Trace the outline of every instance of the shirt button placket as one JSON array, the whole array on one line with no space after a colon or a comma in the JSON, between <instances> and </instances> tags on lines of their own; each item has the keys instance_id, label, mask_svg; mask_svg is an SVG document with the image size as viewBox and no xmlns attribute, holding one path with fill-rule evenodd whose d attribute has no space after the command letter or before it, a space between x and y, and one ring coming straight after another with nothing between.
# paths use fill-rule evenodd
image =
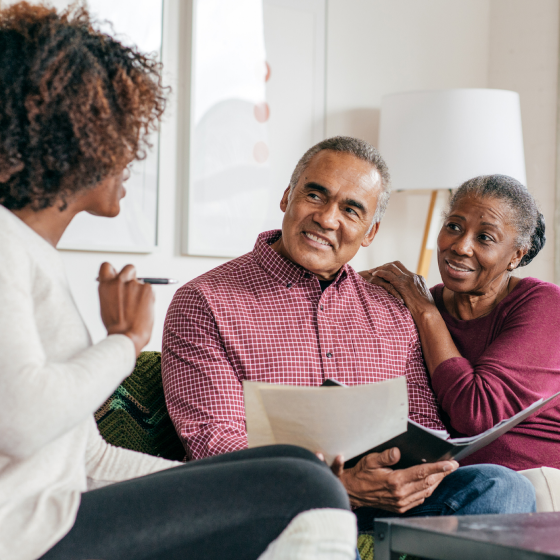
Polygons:
<instances>
[{"instance_id":1,"label":"shirt button placket","mask_svg":"<svg viewBox=\"0 0 560 560\"><path fill-rule=\"evenodd\" d=\"M323 302L319 303L318 322L319 341L321 350L323 369L325 378L336 377L337 373L336 360L333 359L334 355L332 346L333 340L332 326L326 315L325 308L328 306ZM323 296L321 298L323 301Z\"/></svg>"}]
</instances>

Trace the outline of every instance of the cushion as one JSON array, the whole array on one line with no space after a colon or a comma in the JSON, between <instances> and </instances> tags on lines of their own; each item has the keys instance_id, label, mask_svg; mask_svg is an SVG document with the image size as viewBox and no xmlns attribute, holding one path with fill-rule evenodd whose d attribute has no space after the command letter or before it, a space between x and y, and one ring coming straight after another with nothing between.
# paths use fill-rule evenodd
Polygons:
<instances>
[{"instance_id":1,"label":"cushion","mask_svg":"<svg viewBox=\"0 0 560 560\"><path fill-rule=\"evenodd\" d=\"M556 512L560 511L560 470L548 467L543 467L519 471L519 472L528 478L535 488L537 501L537 512Z\"/></svg>"}]
</instances>

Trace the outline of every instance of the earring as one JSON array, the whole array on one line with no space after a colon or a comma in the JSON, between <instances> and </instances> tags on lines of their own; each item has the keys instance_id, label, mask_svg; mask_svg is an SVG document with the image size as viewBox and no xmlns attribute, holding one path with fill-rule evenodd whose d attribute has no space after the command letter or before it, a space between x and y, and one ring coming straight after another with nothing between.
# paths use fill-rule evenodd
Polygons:
<instances>
[{"instance_id":1,"label":"earring","mask_svg":"<svg viewBox=\"0 0 560 560\"><path fill-rule=\"evenodd\" d=\"M512 271L514 269L513 264L514 263L510 263L507 268L508 271Z\"/></svg>"}]
</instances>

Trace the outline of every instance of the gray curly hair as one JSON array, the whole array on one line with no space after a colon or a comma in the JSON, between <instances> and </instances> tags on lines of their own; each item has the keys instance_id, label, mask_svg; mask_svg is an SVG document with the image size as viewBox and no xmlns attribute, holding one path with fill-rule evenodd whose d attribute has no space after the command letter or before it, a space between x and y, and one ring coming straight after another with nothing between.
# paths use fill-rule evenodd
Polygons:
<instances>
[{"instance_id":1,"label":"gray curly hair","mask_svg":"<svg viewBox=\"0 0 560 560\"><path fill-rule=\"evenodd\" d=\"M529 264L544 246L546 241L544 217L539 211L535 200L524 185L512 177L497 174L476 177L467 181L461 185L451 198L447 215L457 202L467 196L475 196L479 198L492 198L503 200L509 208L513 216L512 222L517 230L516 248L528 251L519 263L519 267Z\"/></svg>"},{"instance_id":2,"label":"gray curly hair","mask_svg":"<svg viewBox=\"0 0 560 560\"><path fill-rule=\"evenodd\" d=\"M297 164L293 172L290 182L290 193L294 189L303 173L315 155L324 150L329 150L337 152L351 154L359 159L367 162L379 172L381 179L381 193L379 196L376 210L371 224L366 234L369 234L371 230L376 223L380 222L386 210L391 191L390 176L387 165L376 148L367 142L363 140L351 137L341 136L337 136L322 141L310 148L302 157Z\"/></svg>"}]
</instances>

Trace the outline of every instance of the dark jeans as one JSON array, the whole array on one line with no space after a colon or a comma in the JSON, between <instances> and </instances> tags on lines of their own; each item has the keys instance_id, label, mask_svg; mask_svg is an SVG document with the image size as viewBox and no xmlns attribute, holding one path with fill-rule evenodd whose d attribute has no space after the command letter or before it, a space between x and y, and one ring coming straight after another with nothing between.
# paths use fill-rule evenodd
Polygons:
<instances>
[{"instance_id":1,"label":"dark jeans","mask_svg":"<svg viewBox=\"0 0 560 560\"><path fill-rule=\"evenodd\" d=\"M395 517L408 517L454 515L529 513L536 511L535 489L526 477L507 468L497 465L483 464L461 467L446 477L424 503L400 515L388 511L365 507L355 510L360 531L372 531L374 527L374 518Z\"/></svg>"},{"instance_id":2,"label":"dark jeans","mask_svg":"<svg viewBox=\"0 0 560 560\"><path fill-rule=\"evenodd\" d=\"M42 558L46 560L83 560L87 559L120 560L127 558L136 560L215 559L256 559L297 514L310 509L321 508L349 509L348 497L342 485L325 465L311 453L299 447L282 445L257 448L209 458L143 477L109 486L83 494L76 521L69 533Z\"/></svg>"}]
</instances>

